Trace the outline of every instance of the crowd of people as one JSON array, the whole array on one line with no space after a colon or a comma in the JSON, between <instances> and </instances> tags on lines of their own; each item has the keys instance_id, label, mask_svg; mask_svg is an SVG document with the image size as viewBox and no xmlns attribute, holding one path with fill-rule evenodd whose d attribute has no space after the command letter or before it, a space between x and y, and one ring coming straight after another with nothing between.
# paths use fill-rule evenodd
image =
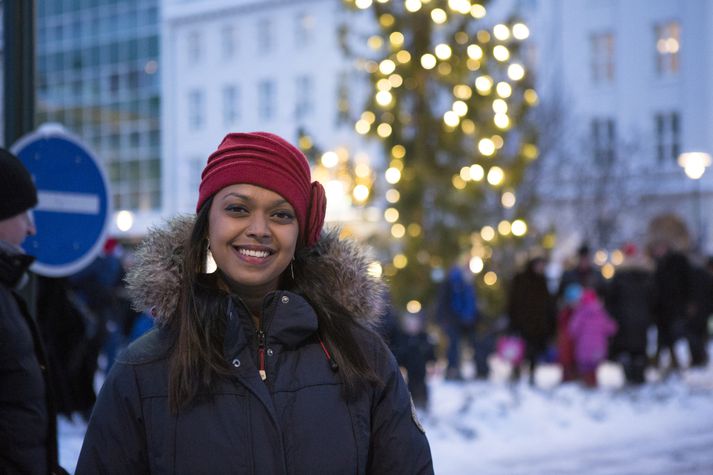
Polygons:
<instances>
[{"instance_id":1,"label":"crowd of people","mask_svg":"<svg viewBox=\"0 0 713 475\"><path fill-rule=\"evenodd\" d=\"M611 278L605 279L593 260L588 245L581 245L570 265L559 277L555 287L545 274L547 260L539 255L530 259L509 283L504 318L491 320L490 329L478 328L474 323L479 314L474 284L463 277L468 274L461 266L453 266L441 285L435 313L445 344L447 358L446 379L461 379L462 342L469 342L477 378L488 378L487 359L494 354L510 364L512 380L518 380L524 372L532 384L539 363L558 364L563 382L579 380L590 388L597 385L596 370L606 359L621 364L627 384L645 383L647 368L655 368L665 375L681 368L674 345L678 341L685 341L688 349L688 367L706 366L708 359L709 320L713 315L713 258L702 264L665 241L653 241L645 249L630 242L622 246L623 261Z\"/></svg>"}]
</instances>

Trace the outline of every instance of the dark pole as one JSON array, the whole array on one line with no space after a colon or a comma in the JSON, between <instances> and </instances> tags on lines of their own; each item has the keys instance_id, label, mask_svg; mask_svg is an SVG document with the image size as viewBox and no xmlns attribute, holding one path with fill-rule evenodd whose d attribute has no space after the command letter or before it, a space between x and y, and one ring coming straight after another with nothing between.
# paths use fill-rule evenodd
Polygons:
<instances>
[{"instance_id":1,"label":"dark pole","mask_svg":"<svg viewBox=\"0 0 713 475\"><path fill-rule=\"evenodd\" d=\"M702 177L695 180L695 193L694 200L696 225L697 229L696 247L696 251L702 255L704 251L703 247L704 245L704 232L705 234L702 215L701 204L701 186L700 182Z\"/></svg>"},{"instance_id":2,"label":"dark pole","mask_svg":"<svg viewBox=\"0 0 713 475\"><path fill-rule=\"evenodd\" d=\"M34 129L35 99L35 83L34 79L35 61L35 0L6 0L2 2L3 8L3 14L4 76L3 80L4 96L4 144L9 148L18 138Z\"/></svg>"},{"instance_id":3,"label":"dark pole","mask_svg":"<svg viewBox=\"0 0 713 475\"><path fill-rule=\"evenodd\" d=\"M4 54L3 77L4 143L7 149L21 137L34 129L35 99L35 0L3 0L2 4L3 14L3 44ZM21 292L27 303L30 314L36 318L37 279L34 273L30 273L30 281L22 288Z\"/></svg>"}]
</instances>

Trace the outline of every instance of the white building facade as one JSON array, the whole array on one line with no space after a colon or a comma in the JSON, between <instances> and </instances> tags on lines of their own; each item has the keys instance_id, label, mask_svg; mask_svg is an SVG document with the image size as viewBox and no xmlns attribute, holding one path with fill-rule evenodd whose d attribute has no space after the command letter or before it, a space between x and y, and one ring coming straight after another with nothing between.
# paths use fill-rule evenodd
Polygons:
<instances>
[{"instance_id":1,"label":"white building facade","mask_svg":"<svg viewBox=\"0 0 713 475\"><path fill-rule=\"evenodd\" d=\"M713 2L706 0L669 1L665 0L530 0L522 3L531 21L542 105L549 108L542 116L545 139L543 154L542 207L538 218L539 226L556 228L567 252L583 240L593 245L613 248L628 240L645 245L649 220L660 213L675 213L687 223L693 242L705 253L713 253L713 218L710 214L713 192L713 169L708 169L700 180L688 179L677 159L683 152L713 152Z\"/></svg>"},{"instance_id":2,"label":"white building facade","mask_svg":"<svg viewBox=\"0 0 713 475\"><path fill-rule=\"evenodd\" d=\"M338 0L226 0L216 1L194 0L164 0L162 7L163 109L164 126L162 140L164 151L163 200L165 214L194 211L201 172L208 157L228 132L261 130L275 133L296 144L301 134L307 134L321 151L348 148L351 154L364 154L374 149L357 138L351 120L340 112L356 88L354 61L346 58L338 43L339 27L350 18ZM348 204L331 199L327 217L344 212Z\"/></svg>"}]
</instances>

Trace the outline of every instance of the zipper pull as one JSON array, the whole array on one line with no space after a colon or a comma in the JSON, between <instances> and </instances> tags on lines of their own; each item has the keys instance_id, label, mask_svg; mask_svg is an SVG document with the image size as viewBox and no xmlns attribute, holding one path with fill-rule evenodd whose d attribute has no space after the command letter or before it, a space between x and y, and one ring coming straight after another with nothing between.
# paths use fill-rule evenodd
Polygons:
<instances>
[{"instance_id":1,"label":"zipper pull","mask_svg":"<svg viewBox=\"0 0 713 475\"><path fill-rule=\"evenodd\" d=\"M258 340L259 344L258 349L258 366L259 373L261 380L265 381L267 378L265 362L265 334L262 330L258 330Z\"/></svg>"}]
</instances>

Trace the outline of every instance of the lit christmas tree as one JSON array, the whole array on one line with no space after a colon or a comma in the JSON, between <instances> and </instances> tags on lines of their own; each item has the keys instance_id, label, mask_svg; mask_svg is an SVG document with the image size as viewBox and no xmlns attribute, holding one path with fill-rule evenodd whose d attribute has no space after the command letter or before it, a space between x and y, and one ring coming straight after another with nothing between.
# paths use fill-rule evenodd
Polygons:
<instances>
[{"instance_id":1,"label":"lit christmas tree","mask_svg":"<svg viewBox=\"0 0 713 475\"><path fill-rule=\"evenodd\" d=\"M523 56L523 41L530 35L527 25L515 19L495 24L487 19L486 2L473 3L468 0L343 0L347 6L363 15L373 14L372 31L365 33L352 26L346 27L344 43L369 74L372 90L363 112L354 120L357 133L374 137L381 141L388 163L384 176L387 185L384 218L390 225L389 254L394 260L383 268L392 285L394 303L415 312L434 296L435 285L449 265L465 254L483 295L503 295L498 275L508 277L512 270L515 250L523 247L529 232L525 218L529 204L518 199L517 192L528 164L537 158L536 132L526 114L538 101Z\"/></svg>"}]
</instances>

